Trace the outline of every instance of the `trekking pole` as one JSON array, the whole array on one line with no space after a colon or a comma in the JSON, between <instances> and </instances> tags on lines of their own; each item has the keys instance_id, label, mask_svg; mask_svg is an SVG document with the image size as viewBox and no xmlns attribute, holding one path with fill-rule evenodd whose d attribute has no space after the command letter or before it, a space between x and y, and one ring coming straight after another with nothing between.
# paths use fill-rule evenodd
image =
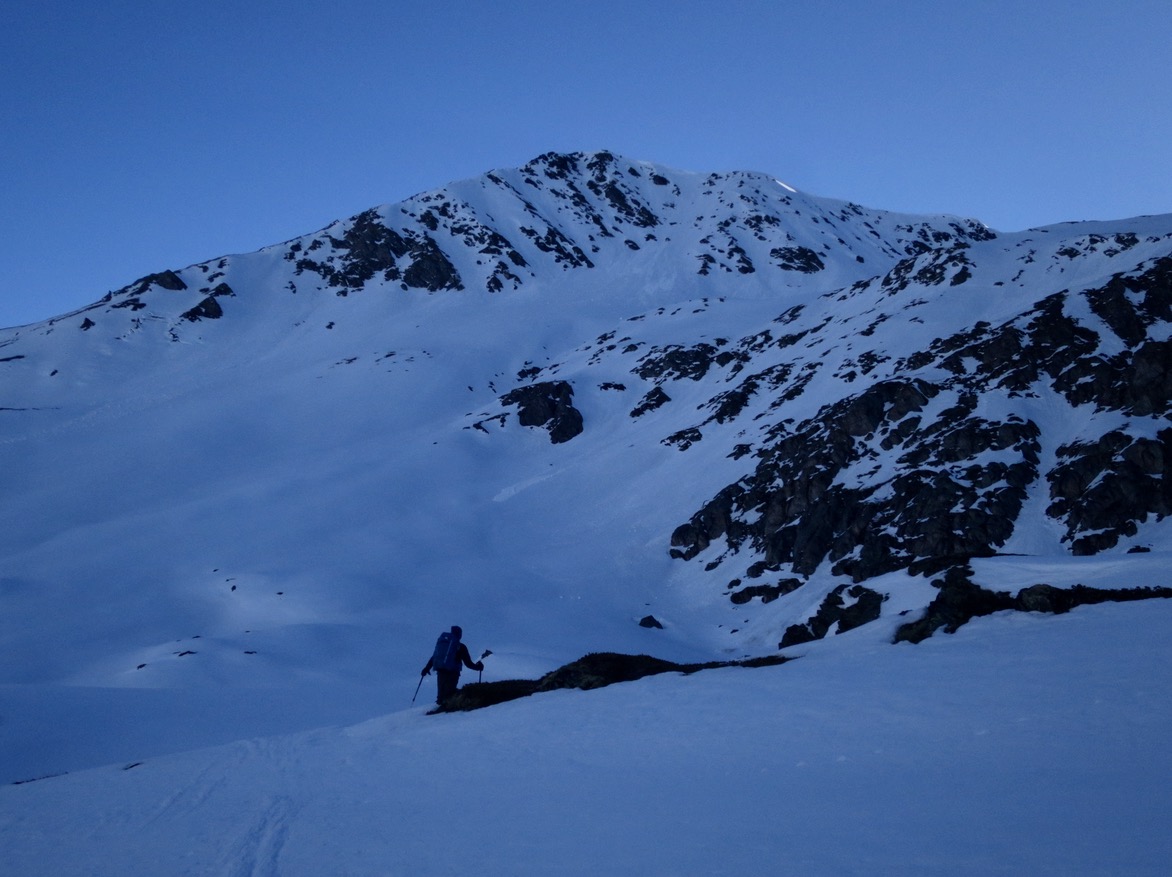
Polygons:
<instances>
[{"instance_id":1,"label":"trekking pole","mask_svg":"<svg viewBox=\"0 0 1172 877\"><path fill-rule=\"evenodd\" d=\"M412 704L414 703L421 687L424 676L425 675L421 674L415 693L412 699Z\"/></svg>"},{"instance_id":2,"label":"trekking pole","mask_svg":"<svg viewBox=\"0 0 1172 877\"><path fill-rule=\"evenodd\" d=\"M493 654L491 650L486 649L480 657L479 661L483 661L484 658L489 656ZM478 683L482 682L483 670L481 669L478 673Z\"/></svg>"}]
</instances>

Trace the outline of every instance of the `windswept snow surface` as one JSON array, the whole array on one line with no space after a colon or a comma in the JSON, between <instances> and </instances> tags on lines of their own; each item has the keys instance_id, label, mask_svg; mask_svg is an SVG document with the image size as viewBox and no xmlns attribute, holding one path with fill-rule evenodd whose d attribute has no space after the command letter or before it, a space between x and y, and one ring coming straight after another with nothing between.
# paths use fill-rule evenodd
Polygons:
<instances>
[{"instance_id":1,"label":"windswept snow surface","mask_svg":"<svg viewBox=\"0 0 1172 877\"><path fill-rule=\"evenodd\" d=\"M394 875L831 875L1165 875L1172 856L1172 752L1166 744L1172 735L1172 602L1082 607L1060 617L1007 613L974 621L953 635L892 647L864 629L809 647L799 659L779 667L654 677L594 691L558 691L467 714L427 716L417 707L350 726L260 739L0 788L0 858L11 875Z\"/></svg>"}]
</instances>

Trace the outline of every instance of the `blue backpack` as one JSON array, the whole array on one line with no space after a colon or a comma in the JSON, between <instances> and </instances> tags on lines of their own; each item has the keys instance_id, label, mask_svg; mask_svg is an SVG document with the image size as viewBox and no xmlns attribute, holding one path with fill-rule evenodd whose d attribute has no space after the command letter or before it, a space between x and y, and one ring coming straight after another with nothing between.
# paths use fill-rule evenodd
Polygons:
<instances>
[{"instance_id":1,"label":"blue backpack","mask_svg":"<svg viewBox=\"0 0 1172 877\"><path fill-rule=\"evenodd\" d=\"M438 637L432 659L433 668L439 670L456 671L460 669L460 659L459 655L461 642L459 636L450 631L443 633Z\"/></svg>"}]
</instances>

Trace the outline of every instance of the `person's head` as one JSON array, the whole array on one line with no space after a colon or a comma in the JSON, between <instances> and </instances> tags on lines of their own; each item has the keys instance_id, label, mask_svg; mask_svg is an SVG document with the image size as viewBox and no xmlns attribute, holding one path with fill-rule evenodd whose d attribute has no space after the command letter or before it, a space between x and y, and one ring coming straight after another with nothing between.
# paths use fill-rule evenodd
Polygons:
<instances>
[{"instance_id":1,"label":"person's head","mask_svg":"<svg viewBox=\"0 0 1172 877\"><path fill-rule=\"evenodd\" d=\"M462 628L456 625L452 625L451 631L454 637L458 639L462 637Z\"/></svg>"}]
</instances>

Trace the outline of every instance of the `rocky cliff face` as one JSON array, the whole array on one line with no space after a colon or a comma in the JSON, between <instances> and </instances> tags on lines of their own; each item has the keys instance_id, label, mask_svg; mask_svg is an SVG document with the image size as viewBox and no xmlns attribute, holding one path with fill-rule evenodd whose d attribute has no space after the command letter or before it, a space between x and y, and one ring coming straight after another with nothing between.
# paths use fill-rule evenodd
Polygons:
<instances>
[{"instance_id":1,"label":"rocky cliff face","mask_svg":"<svg viewBox=\"0 0 1172 877\"><path fill-rule=\"evenodd\" d=\"M1061 541L1075 555L1096 554L1137 536L1143 523L1160 521L1170 510L1165 461L1170 450L1169 390L1172 385L1172 351L1166 339L1172 293L1168 257L1160 257L1084 290L1052 292L996 326L984 321L932 340L925 349L892 360L886 375L855 391L853 375L844 394L798 422L781 420L765 431L751 471L719 492L672 534L675 553L690 560L720 544L724 554L747 552L759 559L749 575L789 572L808 576L824 564L858 582L889 571L994 555L1010 541L1031 492L1045 497L1044 514L1062 529ZM1069 442L1045 432L1037 414L1041 400L1087 422L1080 438ZM881 289L906 270L899 265L878 283ZM795 361L783 367L788 374L804 367Z\"/></svg>"}]
</instances>

